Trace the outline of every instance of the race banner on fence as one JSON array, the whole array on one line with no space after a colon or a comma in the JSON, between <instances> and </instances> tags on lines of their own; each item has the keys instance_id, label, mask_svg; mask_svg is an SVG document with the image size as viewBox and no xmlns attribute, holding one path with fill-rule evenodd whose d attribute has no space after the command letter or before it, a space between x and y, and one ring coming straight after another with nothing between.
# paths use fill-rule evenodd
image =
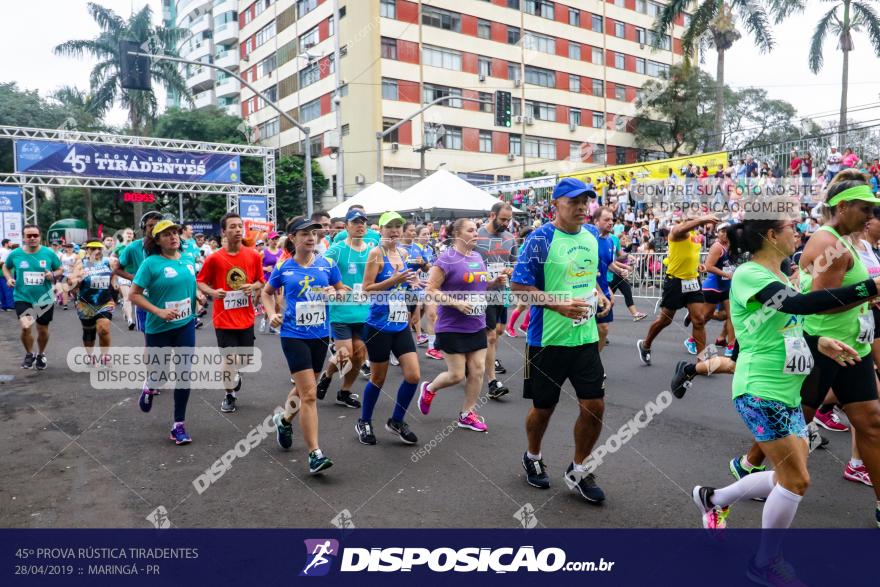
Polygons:
<instances>
[{"instance_id":1,"label":"race banner on fence","mask_svg":"<svg viewBox=\"0 0 880 587\"><path fill-rule=\"evenodd\" d=\"M146 180L221 183L225 184L240 183L240 156L217 153L205 153L122 146L109 146L61 141L15 140L15 173L109 179L114 178Z\"/></svg>"},{"instance_id":2,"label":"race banner on fence","mask_svg":"<svg viewBox=\"0 0 880 587\"><path fill-rule=\"evenodd\" d=\"M22 191L21 187L15 186L0 186L0 238L7 238L20 245L22 244L23 214Z\"/></svg>"}]
</instances>

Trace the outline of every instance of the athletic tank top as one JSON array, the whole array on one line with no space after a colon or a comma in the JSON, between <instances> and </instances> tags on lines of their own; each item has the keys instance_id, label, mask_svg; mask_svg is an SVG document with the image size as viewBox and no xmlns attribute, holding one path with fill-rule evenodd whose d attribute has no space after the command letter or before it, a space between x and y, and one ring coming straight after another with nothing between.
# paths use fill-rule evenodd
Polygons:
<instances>
[{"instance_id":1,"label":"athletic tank top","mask_svg":"<svg viewBox=\"0 0 880 587\"><path fill-rule=\"evenodd\" d=\"M871 278L873 278L880 275L880 260L877 256L875 251L867 240L861 239L860 244L865 250L858 249L858 252Z\"/></svg>"},{"instance_id":2,"label":"athletic tank top","mask_svg":"<svg viewBox=\"0 0 880 587\"><path fill-rule=\"evenodd\" d=\"M110 283L113 271L109 266L109 262L105 259L97 263L84 259L83 262L84 276L79 288L77 299L85 308L87 315L113 303L113 291Z\"/></svg>"},{"instance_id":3,"label":"athletic tank top","mask_svg":"<svg viewBox=\"0 0 880 587\"><path fill-rule=\"evenodd\" d=\"M695 233L691 231L686 239L679 241L674 241L670 240L668 244L668 257L667 274L671 277L682 279L695 279L698 275L699 256L701 245L696 239Z\"/></svg>"},{"instance_id":4,"label":"athletic tank top","mask_svg":"<svg viewBox=\"0 0 880 587\"><path fill-rule=\"evenodd\" d=\"M836 339L853 347L858 353L860 357L864 357L870 352L871 348L869 344L856 341L860 328L859 316L869 312L868 303L863 303L853 308L836 314L817 314L805 316L804 329L808 334L816 336L820 335ZM851 254L853 261L852 267L846 271L841 286L847 286L859 283L869 278L869 272L862 260L861 256L850 243L829 226L819 227L819 231L826 231L834 235L837 240L844 245ZM807 271L803 271L801 281L802 291L809 292L812 288L812 275Z\"/></svg>"},{"instance_id":5,"label":"athletic tank top","mask_svg":"<svg viewBox=\"0 0 880 587\"><path fill-rule=\"evenodd\" d=\"M707 276L702 285L703 289L707 289L715 291L727 291L730 287L730 280L722 278L715 273L707 272ZM725 267L730 265L728 248L723 247L723 253L716 262L714 266L718 269L724 271Z\"/></svg>"},{"instance_id":6,"label":"athletic tank top","mask_svg":"<svg viewBox=\"0 0 880 587\"><path fill-rule=\"evenodd\" d=\"M405 319L402 313L406 311L405 291L409 290L409 284L402 283L384 292L376 292L382 295L384 299L370 305L369 315L366 323L377 330L384 332L400 332L408 327L408 312ZM375 282L379 283L388 279L396 272L402 272L407 269L407 258L406 251L398 246L398 252L404 262L403 268L398 271L394 268L387 255L383 255L384 265L375 278Z\"/></svg>"},{"instance_id":7,"label":"athletic tank top","mask_svg":"<svg viewBox=\"0 0 880 587\"><path fill-rule=\"evenodd\" d=\"M263 266L270 265L273 267L275 267L282 253L282 249L278 249L277 253L271 253L268 248L264 248L262 253L263 257L262 264ZM272 271L267 271L263 271L265 280L268 281Z\"/></svg>"}]
</instances>

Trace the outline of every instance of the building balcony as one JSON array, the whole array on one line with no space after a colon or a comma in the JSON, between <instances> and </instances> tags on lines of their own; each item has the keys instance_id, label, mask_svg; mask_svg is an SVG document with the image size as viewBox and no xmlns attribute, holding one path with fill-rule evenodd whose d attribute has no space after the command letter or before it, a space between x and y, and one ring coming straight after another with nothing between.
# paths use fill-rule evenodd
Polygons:
<instances>
[{"instance_id":1,"label":"building balcony","mask_svg":"<svg viewBox=\"0 0 880 587\"><path fill-rule=\"evenodd\" d=\"M212 28L213 21L210 13L206 13L185 25L183 26L194 35L197 35Z\"/></svg>"},{"instance_id":2,"label":"building balcony","mask_svg":"<svg viewBox=\"0 0 880 587\"><path fill-rule=\"evenodd\" d=\"M187 53L181 53L181 56L188 60L199 61L203 60L204 57L213 55L213 44L210 38L202 41L196 45Z\"/></svg>"},{"instance_id":3,"label":"building balcony","mask_svg":"<svg viewBox=\"0 0 880 587\"><path fill-rule=\"evenodd\" d=\"M194 95L193 99L194 101L194 109L203 108L212 105L215 101L214 92L211 90L207 90L200 93Z\"/></svg>"},{"instance_id":4,"label":"building balcony","mask_svg":"<svg viewBox=\"0 0 880 587\"><path fill-rule=\"evenodd\" d=\"M214 62L217 66L232 70L234 71L238 69L240 58L239 53L237 49L228 49L230 50L220 51L215 54Z\"/></svg>"},{"instance_id":5,"label":"building balcony","mask_svg":"<svg viewBox=\"0 0 880 587\"><path fill-rule=\"evenodd\" d=\"M230 77L222 80L218 80L214 88L216 97L237 96L240 91L240 83L237 79Z\"/></svg>"},{"instance_id":6,"label":"building balcony","mask_svg":"<svg viewBox=\"0 0 880 587\"><path fill-rule=\"evenodd\" d=\"M192 75L187 78L186 83L187 87L195 93L210 88L214 85L215 75L215 71L210 68L203 67L200 71L197 71Z\"/></svg>"},{"instance_id":7,"label":"building balcony","mask_svg":"<svg viewBox=\"0 0 880 587\"><path fill-rule=\"evenodd\" d=\"M238 0L213 0L213 4L212 11L215 16L222 13L227 12L238 12Z\"/></svg>"},{"instance_id":8,"label":"building balcony","mask_svg":"<svg viewBox=\"0 0 880 587\"><path fill-rule=\"evenodd\" d=\"M187 21L192 13L203 13L208 11L211 5L211 0L180 0L177 5L176 16L176 26L181 27L186 27L183 23Z\"/></svg>"},{"instance_id":9,"label":"building balcony","mask_svg":"<svg viewBox=\"0 0 880 587\"><path fill-rule=\"evenodd\" d=\"M215 43L221 43L236 42L238 41L239 29L238 22L234 21L230 21L216 26L213 31L213 38Z\"/></svg>"}]
</instances>

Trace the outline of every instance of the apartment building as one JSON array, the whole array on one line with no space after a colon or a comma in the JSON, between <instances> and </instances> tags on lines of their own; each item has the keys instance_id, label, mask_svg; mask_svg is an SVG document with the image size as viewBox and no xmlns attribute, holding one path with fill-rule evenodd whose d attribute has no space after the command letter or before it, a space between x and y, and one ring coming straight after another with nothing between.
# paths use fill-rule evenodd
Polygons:
<instances>
[{"instance_id":1,"label":"apartment building","mask_svg":"<svg viewBox=\"0 0 880 587\"><path fill-rule=\"evenodd\" d=\"M182 28L189 33L179 45L178 52L182 58L219 65L232 71L238 71L239 53L238 47L239 31L238 20L239 0L163 0L163 18L165 26ZM195 108L211 105L220 106L233 115L241 116L240 97L241 85L237 79L215 69L183 64L180 69L193 96ZM168 106L181 106L180 97L170 93L167 99Z\"/></svg>"},{"instance_id":2,"label":"apartment building","mask_svg":"<svg viewBox=\"0 0 880 587\"><path fill-rule=\"evenodd\" d=\"M596 164L636 161L631 120L640 86L683 59L680 39L685 23L682 18L655 48L651 27L662 4L650 0L240 0L239 45L242 75L311 131L310 148L326 175L336 182L336 145L342 141L345 194L354 193L378 178L376 133L413 114L425 103L442 96L451 97L385 137L381 151L383 181L402 189L441 166L477 184L520 178L527 171L561 172ZM257 131L259 140L286 153L303 153L303 135L245 87L241 93L241 114ZM497 89L513 93L513 127L495 127L492 100ZM338 37L333 13L336 2L339 8ZM338 121L335 100L338 85L340 114ZM338 41L340 57L338 66L333 55Z\"/></svg>"}]
</instances>

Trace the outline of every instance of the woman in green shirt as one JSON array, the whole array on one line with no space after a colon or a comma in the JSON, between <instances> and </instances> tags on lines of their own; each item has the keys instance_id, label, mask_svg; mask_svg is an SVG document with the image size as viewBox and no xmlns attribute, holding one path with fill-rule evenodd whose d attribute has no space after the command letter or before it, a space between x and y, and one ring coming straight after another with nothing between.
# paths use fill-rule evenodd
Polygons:
<instances>
[{"instance_id":1,"label":"woman in green shirt","mask_svg":"<svg viewBox=\"0 0 880 587\"><path fill-rule=\"evenodd\" d=\"M731 318L740 347L733 383L733 404L754 437L775 467L774 471L754 472L723 488L696 486L693 490L693 498L701 512L704 528L715 529L725 528L729 506L737 501L755 498L767 498L762 517L763 528L788 528L808 487L806 425L801 407L801 385L813 367L814 357L804 339L803 316L840 308L851 308L877 295L880 279L865 279L847 286L801 294L781 271L782 261L793 253L795 244L795 221L784 220L748 220L729 229L730 254L738 260L750 253L751 260L739 266L733 276L730 295ZM769 581L791 571L778 554L777 544L763 544L750 566L748 574ZM841 366L853 365L862 359L852 346L823 335L817 339L817 351Z\"/></svg>"}]
</instances>

